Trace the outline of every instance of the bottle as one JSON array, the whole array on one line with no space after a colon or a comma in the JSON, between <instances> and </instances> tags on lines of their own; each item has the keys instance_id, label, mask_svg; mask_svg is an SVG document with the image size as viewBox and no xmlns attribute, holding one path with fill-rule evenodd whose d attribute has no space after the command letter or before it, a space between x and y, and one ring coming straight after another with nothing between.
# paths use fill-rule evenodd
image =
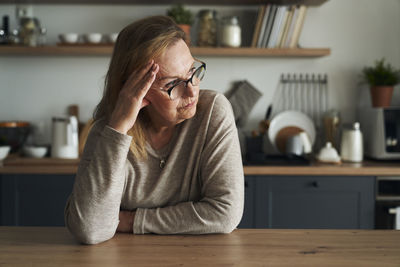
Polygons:
<instances>
[{"instance_id":1,"label":"bottle","mask_svg":"<svg viewBox=\"0 0 400 267\"><path fill-rule=\"evenodd\" d=\"M327 111L323 118L325 137L325 143L330 142L334 148L339 149L339 134L340 120L340 116L339 111L333 110Z\"/></svg>"},{"instance_id":2,"label":"bottle","mask_svg":"<svg viewBox=\"0 0 400 267\"><path fill-rule=\"evenodd\" d=\"M198 15L199 19L197 37L197 45L200 46L216 46L217 44L217 17L216 19L217 14L216 11L212 10L201 10Z\"/></svg>"},{"instance_id":3,"label":"bottle","mask_svg":"<svg viewBox=\"0 0 400 267\"><path fill-rule=\"evenodd\" d=\"M221 37L221 45L227 47L240 47L241 43L241 28L239 24L238 18L235 16L230 16L232 17L227 17L223 18L222 22Z\"/></svg>"},{"instance_id":4,"label":"bottle","mask_svg":"<svg viewBox=\"0 0 400 267\"><path fill-rule=\"evenodd\" d=\"M354 162L363 162L363 137L362 133L360 129L360 122L354 122L351 128L343 130L341 145L341 157L343 161Z\"/></svg>"},{"instance_id":5,"label":"bottle","mask_svg":"<svg viewBox=\"0 0 400 267\"><path fill-rule=\"evenodd\" d=\"M46 45L47 41L47 29L42 27L41 29L40 27L38 41L38 45L42 46Z\"/></svg>"}]
</instances>

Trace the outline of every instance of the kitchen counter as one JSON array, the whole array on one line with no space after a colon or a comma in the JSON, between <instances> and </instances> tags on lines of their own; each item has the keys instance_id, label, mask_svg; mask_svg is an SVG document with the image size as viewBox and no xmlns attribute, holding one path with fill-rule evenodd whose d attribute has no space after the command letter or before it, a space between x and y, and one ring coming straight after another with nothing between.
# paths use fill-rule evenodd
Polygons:
<instances>
[{"instance_id":1,"label":"kitchen counter","mask_svg":"<svg viewBox=\"0 0 400 267\"><path fill-rule=\"evenodd\" d=\"M392 230L287 230L265 229L239 229L230 234L204 235L145 235L117 234L112 239L97 245L79 245L68 232L66 228L60 227L0 227L0 261L2 266L130 266L134 265L143 266L152 266L156 265L169 266L185 265L190 266L219 266L223 265L254 266L278 265L283 266L399 266L400 260L400 231Z\"/></svg>"},{"instance_id":2,"label":"kitchen counter","mask_svg":"<svg viewBox=\"0 0 400 267\"><path fill-rule=\"evenodd\" d=\"M361 164L356 164L346 163L335 165L323 164L315 162L308 166L244 166L244 171L245 175L339 175L344 176L348 175L355 176L400 176L400 162L394 162L365 161ZM40 159L17 157L12 155L4 160L4 167L0 167L0 174L74 174L76 173L79 160L75 159L64 159L44 158Z\"/></svg>"}]
</instances>

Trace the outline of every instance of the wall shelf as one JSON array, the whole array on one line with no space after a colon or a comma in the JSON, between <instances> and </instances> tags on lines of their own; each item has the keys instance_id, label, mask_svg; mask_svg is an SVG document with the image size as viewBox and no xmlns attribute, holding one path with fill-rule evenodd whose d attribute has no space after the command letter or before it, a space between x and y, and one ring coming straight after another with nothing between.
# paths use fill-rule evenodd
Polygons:
<instances>
[{"instance_id":1,"label":"wall shelf","mask_svg":"<svg viewBox=\"0 0 400 267\"><path fill-rule=\"evenodd\" d=\"M121 4L132 5L170 5L174 3L183 3L186 5L248 5L275 4L289 5L296 4L302 4L310 6L318 6L324 3L329 0L183 0L179 1L163 0L115 0L112 1L108 0L29 0L31 1L23 0L0 0L0 4L67 4L69 5L74 4L86 4L109 5Z\"/></svg>"},{"instance_id":2,"label":"wall shelf","mask_svg":"<svg viewBox=\"0 0 400 267\"><path fill-rule=\"evenodd\" d=\"M199 56L226 57L321 57L330 55L330 48L312 48L280 49L252 48L248 47L238 48L229 48L195 47L191 47L192 55ZM59 46L53 45L55 46L30 47L18 46L0 46L0 56L111 56L113 48L113 45L94 45L90 46L86 45L79 45Z\"/></svg>"}]
</instances>

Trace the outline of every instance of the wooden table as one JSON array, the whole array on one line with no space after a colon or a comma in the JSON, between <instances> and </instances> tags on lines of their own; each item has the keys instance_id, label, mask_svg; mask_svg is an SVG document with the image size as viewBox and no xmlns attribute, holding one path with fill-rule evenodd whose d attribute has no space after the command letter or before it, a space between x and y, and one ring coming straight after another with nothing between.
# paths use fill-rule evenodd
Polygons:
<instances>
[{"instance_id":1,"label":"wooden table","mask_svg":"<svg viewBox=\"0 0 400 267\"><path fill-rule=\"evenodd\" d=\"M78 244L64 227L0 227L0 266L147 266L151 265L172 266L182 265L187 266L277 266L400 266L400 231L392 230L307 230L241 229L229 234L192 236L182 235L161 236L157 235L144 235L118 234L112 239L100 244L91 246Z\"/></svg>"}]
</instances>

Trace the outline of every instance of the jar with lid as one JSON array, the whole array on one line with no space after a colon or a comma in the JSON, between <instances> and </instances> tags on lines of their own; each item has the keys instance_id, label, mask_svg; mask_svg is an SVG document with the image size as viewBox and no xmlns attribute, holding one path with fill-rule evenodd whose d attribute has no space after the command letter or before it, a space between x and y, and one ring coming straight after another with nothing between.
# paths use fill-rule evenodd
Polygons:
<instances>
[{"instance_id":1,"label":"jar with lid","mask_svg":"<svg viewBox=\"0 0 400 267\"><path fill-rule=\"evenodd\" d=\"M217 12L214 10L200 10L198 16L197 41L197 45L200 46L216 46L217 44Z\"/></svg>"},{"instance_id":2,"label":"jar with lid","mask_svg":"<svg viewBox=\"0 0 400 267\"><path fill-rule=\"evenodd\" d=\"M348 128L343 130L341 144L341 157L343 161L354 162L363 162L363 137L362 133L360 129L360 122L355 122Z\"/></svg>"},{"instance_id":3,"label":"jar with lid","mask_svg":"<svg viewBox=\"0 0 400 267\"><path fill-rule=\"evenodd\" d=\"M241 43L241 28L239 24L238 18L235 16L231 16L229 17L225 17L222 19L221 40L220 38L221 44L222 46L231 47L240 47Z\"/></svg>"},{"instance_id":4,"label":"jar with lid","mask_svg":"<svg viewBox=\"0 0 400 267\"><path fill-rule=\"evenodd\" d=\"M335 110L328 110L324 115L323 119L325 138L325 142L330 142L335 149L339 149L339 130L341 122L340 114L339 111Z\"/></svg>"}]
</instances>

